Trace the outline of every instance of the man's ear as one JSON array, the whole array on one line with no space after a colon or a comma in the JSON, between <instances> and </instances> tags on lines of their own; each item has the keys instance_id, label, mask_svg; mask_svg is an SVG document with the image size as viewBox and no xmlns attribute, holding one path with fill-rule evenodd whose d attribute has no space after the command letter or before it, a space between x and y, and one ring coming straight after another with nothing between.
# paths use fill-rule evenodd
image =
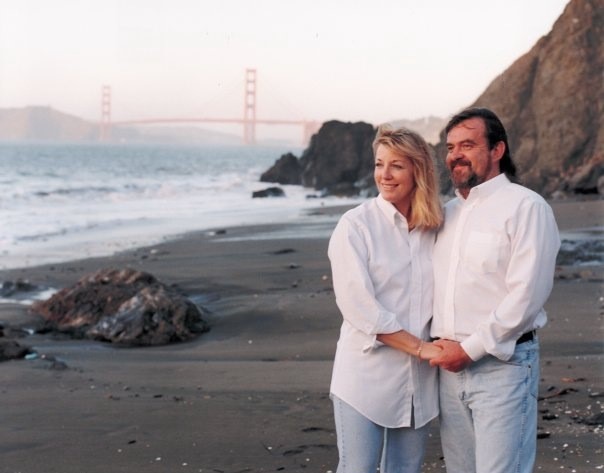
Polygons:
<instances>
[{"instance_id":1,"label":"man's ear","mask_svg":"<svg viewBox=\"0 0 604 473\"><path fill-rule=\"evenodd\" d=\"M491 150L493 160L498 162L499 161L500 161L504 154L506 149L506 144L502 141L498 141L495 145Z\"/></svg>"}]
</instances>

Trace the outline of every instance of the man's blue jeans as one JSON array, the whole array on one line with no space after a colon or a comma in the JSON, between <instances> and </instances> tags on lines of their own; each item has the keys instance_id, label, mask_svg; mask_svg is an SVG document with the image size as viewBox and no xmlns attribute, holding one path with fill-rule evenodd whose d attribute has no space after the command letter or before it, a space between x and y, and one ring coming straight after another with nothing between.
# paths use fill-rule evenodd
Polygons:
<instances>
[{"instance_id":1,"label":"man's blue jeans","mask_svg":"<svg viewBox=\"0 0 604 473\"><path fill-rule=\"evenodd\" d=\"M374 423L365 417L345 402L332 395L339 453L339 461L337 473L374 473L379 465L381 473L420 473L425 449L428 427L424 426L419 429L415 429L411 427L393 428L385 428Z\"/></svg>"},{"instance_id":2,"label":"man's blue jeans","mask_svg":"<svg viewBox=\"0 0 604 473\"><path fill-rule=\"evenodd\" d=\"M440 415L442 444L447 473L529 473L533 471L536 451L537 427L537 404L539 373L539 346L536 338L531 341L518 344L511 359L505 362L488 355L457 374L440 369Z\"/></svg>"}]
</instances>

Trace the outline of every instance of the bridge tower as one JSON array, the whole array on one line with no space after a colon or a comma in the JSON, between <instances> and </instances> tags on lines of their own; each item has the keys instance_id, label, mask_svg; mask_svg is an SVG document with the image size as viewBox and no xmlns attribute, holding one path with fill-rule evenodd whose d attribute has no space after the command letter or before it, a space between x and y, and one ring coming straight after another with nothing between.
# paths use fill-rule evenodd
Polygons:
<instances>
[{"instance_id":1,"label":"bridge tower","mask_svg":"<svg viewBox=\"0 0 604 473\"><path fill-rule=\"evenodd\" d=\"M99 141L106 141L110 140L111 136L111 87L108 85L102 85L101 110L101 119L99 133Z\"/></svg>"},{"instance_id":2,"label":"bridge tower","mask_svg":"<svg viewBox=\"0 0 604 473\"><path fill-rule=\"evenodd\" d=\"M255 132L256 128L256 69L251 69L247 68L245 76L244 115L244 144L255 144L256 140L256 136Z\"/></svg>"}]
</instances>

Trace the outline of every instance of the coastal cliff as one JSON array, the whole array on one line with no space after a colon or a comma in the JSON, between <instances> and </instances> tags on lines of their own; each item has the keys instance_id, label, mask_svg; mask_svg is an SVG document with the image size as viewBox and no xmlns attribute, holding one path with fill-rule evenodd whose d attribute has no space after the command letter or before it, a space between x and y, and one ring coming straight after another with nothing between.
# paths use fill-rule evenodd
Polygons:
<instances>
[{"instance_id":1,"label":"coastal cliff","mask_svg":"<svg viewBox=\"0 0 604 473\"><path fill-rule=\"evenodd\" d=\"M517 60L490 84L471 106L487 107L496 112L506 126L513 158L517 165L520 182L547 197L577 194L604 194L604 82L601 74L604 69L604 0L572 0L555 23L550 33L540 39L531 50ZM277 163L261 177L264 182L297 183L333 194L371 192L373 185L371 177L371 133L369 124L345 124L338 122L328 122L319 131L297 164L291 154L287 159L287 182ZM445 153L445 133L441 131L440 140L433 149L440 172L442 191L451 192L449 177L443 165ZM351 163L350 152L352 143L356 143L355 156L364 161ZM359 133L355 139L350 133Z\"/></svg>"}]
</instances>

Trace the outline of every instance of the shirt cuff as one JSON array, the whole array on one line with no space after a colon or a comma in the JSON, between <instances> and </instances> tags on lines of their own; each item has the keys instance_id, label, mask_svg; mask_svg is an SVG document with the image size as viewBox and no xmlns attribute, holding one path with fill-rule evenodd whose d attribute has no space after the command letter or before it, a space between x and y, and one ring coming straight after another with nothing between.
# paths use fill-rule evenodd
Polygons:
<instances>
[{"instance_id":1,"label":"shirt cuff","mask_svg":"<svg viewBox=\"0 0 604 473\"><path fill-rule=\"evenodd\" d=\"M488 354L484 347L478 335L477 334L473 334L461 343L461 346L468 356L474 361L476 361Z\"/></svg>"},{"instance_id":2,"label":"shirt cuff","mask_svg":"<svg viewBox=\"0 0 604 473\"><path fill-rule=\"evenodd\" d=\"M386 311L381 311L378 315L378 317L374 324L371 328L369 332L371 334L383 334L394 333L403 329L401 325L397 320L394 314Z\"/></svg>"},{"instance_id":3,"label":"shirt cuff","mask_svg":"<svg viewBox=\"0 0 604 473\"><path fill-rule=\"evenodd\" d=\"M377 335L370 335L371 339L365 344L363 345L362 349L363 353L365 353L378 348L385 345L385 344L377 340Z\"/></svg>"}]
</instances>

